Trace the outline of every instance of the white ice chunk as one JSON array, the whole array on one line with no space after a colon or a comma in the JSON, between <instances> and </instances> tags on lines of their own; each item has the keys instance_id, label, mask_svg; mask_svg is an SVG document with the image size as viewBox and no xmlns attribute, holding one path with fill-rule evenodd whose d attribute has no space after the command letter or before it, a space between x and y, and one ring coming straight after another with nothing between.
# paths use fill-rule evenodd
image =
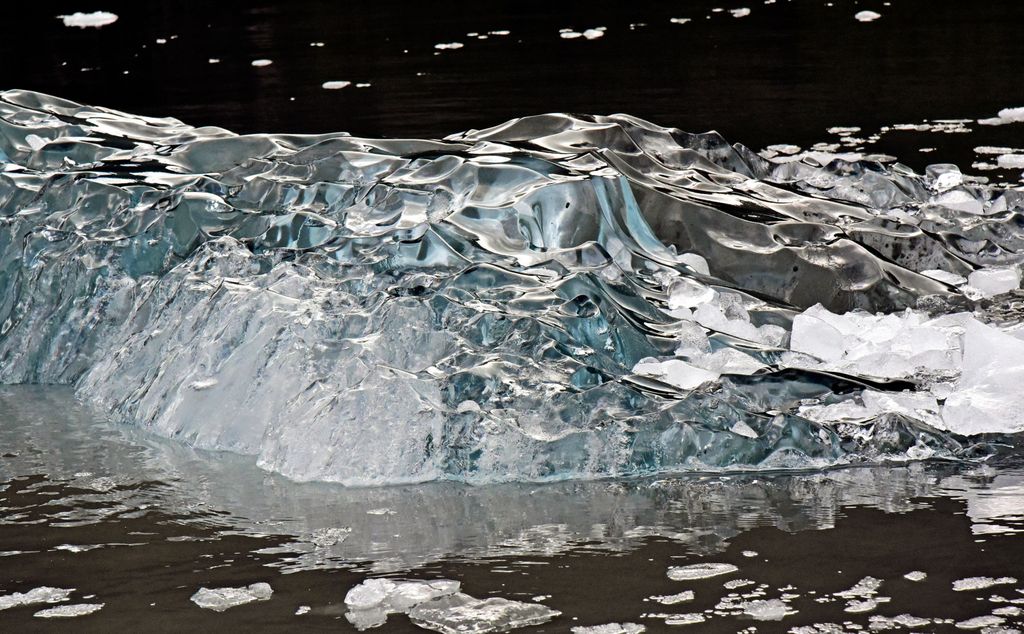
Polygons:
<instances>
[{"instance_id":1,"label":"white ice chunk","mask_svg":"<svg viewBox=\"0 0 1024 634\"><path fill-rule=\"evenodd\" d=\"M743 7L744 8L731 9L730 12L735 18L741 18L750 15L751 11L749 8Z\"/></svg>"},{"instance_id":2,"label":"white ice chunk","mask_svg":"<svg viewBox=\"0 0 1024 634\"><path fill-rule=\"evenodd\" d=\"M89 12L91 13L76 12L72 14L56 16L62 19L64 26L70 27L87 28L99 28L113 23L118 20L118 16L114 13L103 11Z\"/></svg>"},{"instance_id":3,"label":"white ice chunk","mask_svg":"<svg viewBox=\"0 0 1024 634\"><path fill-rule=\"evenodd\" d=\"M996 433L1015 433L1024 431L1024 391L1020 390L1024 382L1024 341L972 319L967 325L964 337L963 367L960 378L942 408L942 420L947 429L961 434Z\"/></svg>"},{"instance_id":4,"label":"white ice chunk","mask_svg":"<svg viewBox=\"0 0 1024 634\"><path fill-rule=\"evenodd\" d=\"M42 618L69 618L87 615L98 611L103 608L105 604L101 603L86 603L82 604L75 604L63 605L38 611L32 616Z\"/></svg>"},{"instance_id":5,"label":"white ice chunk","mask_svg":"<svg viewBox=\"0 0 1024 634\"><path fill-rule=\"evenodd\" d=\"M221 612L227 609L256 601L265 601L270 599L273 591L270 585L264 582L258 582L245 587L201 588L191 597L192 602L202 608Z\"/></svg>"},{"instance_id":6,"label":"white ice chunk","mask_svg":"<svg viewBox=\"0 0 1024 634\"><path fill-rule=\"evenodd\" d=\"M738 567L732 564L724 563L699 563L685 566L670 567L667 572L668 577L672 580L677 581L684 581L702 579L728 574L738 571Z\"/></svg>"},{"instance_id":7,"label":"white ice chunk","mask_svg":"<svg viewBox=\"0 0 1024 634\"><path fill-rule=\"evenodd\" d=\"M1017 579L1013 577L1005 577L997 578L981 576L982 577L972 577L957 580L953 582L952 589L957 592L968 591L975 591L989 588L998 585L1009 585L1017 583Z\"/></svg>"},{"instance_id":8,"label":"white ice chunk","mask_svg":"<svg viewBox=\"0 0 1024 634\"><path fill-rule=\"evenodd\" d=\"M57 603L67 600L73 589L66 589L44 586L27 591L26 593L16 592L6 595L0 595L0 610L4 610L16 607L40 603Z\"/></svg>"},{"instance_id":9,"label":"white ice chunk","mask_svg":"<svg viewBox=\"0 0 1024 634\"><path fill-rule=\"evenodd\" d=\"M252 60L251 65L254 67L265 67L270 65L274 62L269 59L262 58L258 59Z\"/></svg>"},{"instance_id":10,"label":"white ice chunk","mask_svg":"<svg viewBox=\"0 0 1024 634\"><path fill-rule=\"evenodd\" d=\"M873 11L867 10L863 10L856 13L854 17L857 21L862 22L870 22L879 19L882 15Z\"/></svg>"},{"instance_id":11,"label":"white ice chunk","mask_svg":"<svg viewBox=\"0 0 1024 634\"><path fill-rule=\"evenodd\" d=\"M1021 275L1018 266L980 269L971 273L968 277L968 284L963 290L966 295L973 299L977 299L990 297L1011 291L1020 287Z\"/></svg>"},{"instance_id":12,"label":"white ice chunk","mask_svg":"<svg viewBox=\"0 0 1024 634\"><path fill-rule=\"evenodd\" d=\"M435 44L434 48L440 50L454 50L458 49L463 48L464 44L459 42L451 42L447 43L441 43Z\"/></svg>"},{"instance_id":13,"label":"white ice chunk","mask_svg":"<svg viewBox=\"0 0 1024 634\"><path fill-rule=\"evenodd\" d=\"M1004 623L1005 619L999 616L993 615L984 615L957 622L955 626L960 629L967 629L969 630L994 628Z\"/></svg>"},{"instance_id":14,"label":"white ice chunk","mask_svg":"<svg viewBox=\"0 0 1024 634\"><path fill-rule=\"evenodd\" d=\"M677 359L672 359L665 361L660 361L650 358L642 360L634 366L633 372L639 375L651 377L684 390L694 389L706 383L718 380L719 375Z\"/></svg>"},{"instance_id":15,"label":"white ice chunk","mask_svg":"<svg viewBox=\"0 0 1024 634\"><path fill-rule=\"evenodd\" d=\"M758 600L746 602L742 605L743 613L757 621L780 621L786 616L791 613L786 603L779 599L771 599L769 600Z\"/></svg>"},{"instance_id":16,"label":"white ice chunk","mask_svg":"<svg viewBox=\"0 0 1024 634\"><path fill-rule=\"evenodd\" d=\"M576 626L571 629L572 634L641 634L646 631L646 626L634 623L610 623L601 625L589 626Z\"/></svg>"},{"instance_id":17,"label":"white ice chunk","mask_svg":"<svg viewBox=\"0 0 1024 634\"><path fill-rule=\"evenodd\" d=\"M1013 107L999 110L997 117L978 120L978 123L985 125L1004 125L1013 123L1024 122L1024 107Z\"/></svg>"},{"instance_id":18,"label":"white ice chunk","mask_svg":"<svg viewBox=\"0 0 1024 634\"><path fill-rule=\"evenodd\" d=\"M518 628L542 624L562 614L557 611L540 604L521 602L495 597L481 600L462 593L456 593L417 606L408 612L409 618L415 625L445 634L500 632Z\"/></svg>"},{"instance_id":19,"label":"white ice chunk","mask_svg":"<svg viewBox=\"0 0 1024 634\"><path fill-rule=\"evenodd\" d=\"M676 594L651 596L650 599L664 605L674 605L680 603L692 601L695 597L695 593L691 590L687 590Z\"/></svg>"},{"instance_id":20,"label":"white ice chunk","mask_svg":"<svg viewBox=\"0 0 1024 634\"><path fill-rule=\"evenodd\" d=\"M588 29L583 32L583 37L589 40L597 39L604 36L604 31L600 29Z\"/></svg>"},{"instance_id":21,"label":"white ice chunk","mask_svg":"<svg viewBox=\"0 0 1024 634\"><path fill-rule=\"evenodd\" d=\"M920 571L912 571L905 574L904 578L910 581L917 582L924 581L927 577L927 573Z\"/></svg>"},{"instance_id":22,"label":"white ice chunk","mask_svg":"<svg viewBox=\"0 0 1024 634\"><path fill-rule=\"evenodd\" d=\"M698 282L688 278L678 278L670 286L668 292L668 305L671 310L682 308L694 308L713 301L717 295L716 291Z\"/></svg>"},{"instance_id":23,"label":"white ice chunk","mask_svg":"<svg viewBox=\"0 0 1024 634\"><path fill-rule=\"evenodd\" d=\"M337 80L322 82L322 88L329 90L336 90L344 88L351 85L350 81Z\"/></svg>"}]
</instances>

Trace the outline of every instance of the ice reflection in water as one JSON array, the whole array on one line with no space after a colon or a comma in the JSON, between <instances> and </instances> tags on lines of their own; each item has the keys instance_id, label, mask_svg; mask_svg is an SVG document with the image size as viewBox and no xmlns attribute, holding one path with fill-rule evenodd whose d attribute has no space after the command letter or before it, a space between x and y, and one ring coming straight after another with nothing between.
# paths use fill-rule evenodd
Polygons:
<instances>
[{"instance_id":1,"label":"ice reflection in water","mask_svg":"<svg viewBox=\"0 0 1024 634\"><path fill-rule=\"evenodd\" d=\"M851 468L813 473L690 476L678 478L474 486L446 483L364 489L317 483L296 483L258 469L250 458L227 453L198 451L134 427L103 423L75 401L69 389L48 387L7 387L0 389L1 447L18 448L0 457L5 512L0 523L31 523L59 527L141 516L158 510L182 523L244 533L289 535L292 541L271 551L278 556L278 566L287 571L353 566L379 572L405 570L443 559L471 560L499 556L551 556L574 549L625 552L649 537L667 537L698 553L717 553L734 537L754 527L771 526L787 531L832 528L847 507L864 506L895 514L927 507L930 498L947 497L964 501L976 534L1020 531L1024 501L1024 470L939 464Z\"/></svg>"}]
</instances>

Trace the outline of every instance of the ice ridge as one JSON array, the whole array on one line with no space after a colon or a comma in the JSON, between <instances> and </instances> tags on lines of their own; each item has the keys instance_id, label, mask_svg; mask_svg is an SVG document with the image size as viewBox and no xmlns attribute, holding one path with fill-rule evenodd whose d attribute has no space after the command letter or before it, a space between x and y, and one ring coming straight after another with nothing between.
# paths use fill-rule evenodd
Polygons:
<instances>
[{"instance_id":1,"label":"ice ridge","mask_svg":"<svg viewBox=\"0 0 1024 634\"><path fill-rule=\"evenodd\" d=\"M662 128L628 115L599 116L539 115L438 140L366 139L343 135L246 135L86 106L34 92L11 90L0 94L0 383L66 383L107 415L201 447L255 455L260 465L295 479L370 485L448 479L474 482L606 477L692 470L822 467L852 462L977 455L988 443L1024 429L1024 402L1005 386L1024 378L1024 344L1018 336L1024 191L979 184L944 164L918 174L903 165L809 153L775 164L718 136Z\"/></svg>"}]
</instances>

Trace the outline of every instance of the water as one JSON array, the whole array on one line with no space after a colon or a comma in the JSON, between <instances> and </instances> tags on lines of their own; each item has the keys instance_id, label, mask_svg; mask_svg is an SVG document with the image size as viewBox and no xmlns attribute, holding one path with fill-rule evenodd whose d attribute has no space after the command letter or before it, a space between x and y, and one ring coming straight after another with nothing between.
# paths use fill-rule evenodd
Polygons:
<instances>
[{"instance_id":1,"label":"water","mask_svg":"<svg viewBox=\"0 0 1024 634\"><path fill-rule=\"evenodd\" d=\"M584 16L574 9L386 7L218 5L201 14L172 2L155 11L109 2L117 21L98 28L67 28L56 17L88 6L22 7L2 27L0 87L33 89L86 103L261 135L217 145L224 132L86 111L39 114L69 105L25 93L5 93L5 161L23 168L6 170L4 313L4 380L73 384L69 387L7 387L0 394L0 604L53 598L0 611L2 627L20 630L70 622L78 629L221 627L345 629L368 621L344 602L348 591L376 578L458 581L464 605L496 596L546 620L536 632L619 623L618 630L811 631L899 630L938 631L1022 627L1021 504L1017 239L1022 124L1012 122L1020 93L1019 7L1009 2L982 6L781 2L762 5L661 7L592 3ZM754 151L733 150L717 136L658 138L660 128L620 117L654 161L635 168L638 155L593 117L554 117L423 144L380 137L435 139L537 112L622 112L693 131L715 128ZM779 282L785 266L744 252L758 242L737 227L769 228L785 253L824 248L824 263ZM330 182L367 182L413 156L428 168L381 197L332 198ZM215 613L192 600L201 590L259 585L252 602ZM406 631L454 612L431 603L386 614L386 631ZM588 253L577 211L554 213L561 201L610 210ZM454 257L423 246L420 215L434 228L455 224ZM322 166L346 173L292 173L289 163L320 141ZM442 170L447 153L471 175L502 174L473 191ZM411 194L425 182L457 195L421 205ZM484 263L487 275L453 275L448 257ZM485 316L512 312L520 325L511 338ZM838 228L864 248L849 257L827 233ZM672 219L704 206L712 220L687 226ZM595 344L602 318L618 337L608 349ZM553 361L529 362L544 341L555 341ZM530 217L542 219L534 233L502 229ZM362 138L287 136L343 129ZM162 228L133 242L135 223ZM780 233L778 213L805 224ZM882 319L843 312L856 307L890 314ZM332 420L358 419L347 438ZM288 198L327 184L325 197ZM723 574L691 579L694 565ZM323 481L394 486L351 489ZM686 443L667 432L699 429ZM236 345L258 333L250 354ZM858 23L862 9L882 17Z\"/></svg>"}]
</instances>

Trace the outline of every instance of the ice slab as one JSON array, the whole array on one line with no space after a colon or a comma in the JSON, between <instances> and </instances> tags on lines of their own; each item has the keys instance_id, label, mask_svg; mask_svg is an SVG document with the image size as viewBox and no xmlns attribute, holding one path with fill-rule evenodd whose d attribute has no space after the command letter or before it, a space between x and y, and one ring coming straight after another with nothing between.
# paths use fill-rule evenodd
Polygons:
<instances>
[{"instance_id":1,"label":"ice slab","mask_svg":"<svg viewBox=\"0 0 1024 634\"><path fill-rule=\"evenodd\" d=\"M91 28L98 28L112 24L118 20L118 15L110 12L102 11L88 12L90 13L77 12L67 15L58 16L66 27Z\"/></svg>"},{"instance_id":2,"label":"ice slab","mask_svg":"<svg viewBox=\"0 0 1024 634\"><path fill-rule=\"evenodd\" d=\"M667 574L670 579L676 581L698 580L733 573L739 570L735 565L726 563L699 563L685 566L669 567Z\"/></svg>"},{"instance_id":3,"label":"ice slab","mask_svg":"<svg viewBox=\"0 0 1024 634\"><path fill-rule=\"evenodd\" d=\"M25 592L16 592L5 595L0 595L0 610L4 610L16 607L40 603L55 603L66 601L73 590L46 586L41 586Z\"/></svg>"},{"instance_id":4,"label":"ice slab","mask_svg":"<svg viewBox=\"0 0 1024 634\"><path fill-rule=\"evenodd\" d=\"M273 593L272 587L268 583L258 582L242 587L201 588L191 596L191 601L201 608L208 609L218 612L257 601L266 601L270 599Z\"/></svg>"},{"instance_id":5,"label":"ice slab","mask_svg":"<svg viewBox=\"0 0 1024 634\"><path fill-rule=\"evenodd\" d=\"M71 604L58 606L38 611L32 616L40 618L71 618L88 615L96 612L102 609L106 605L102 603L84 603L80 604Z\"/></svg>"}]
</instances>

